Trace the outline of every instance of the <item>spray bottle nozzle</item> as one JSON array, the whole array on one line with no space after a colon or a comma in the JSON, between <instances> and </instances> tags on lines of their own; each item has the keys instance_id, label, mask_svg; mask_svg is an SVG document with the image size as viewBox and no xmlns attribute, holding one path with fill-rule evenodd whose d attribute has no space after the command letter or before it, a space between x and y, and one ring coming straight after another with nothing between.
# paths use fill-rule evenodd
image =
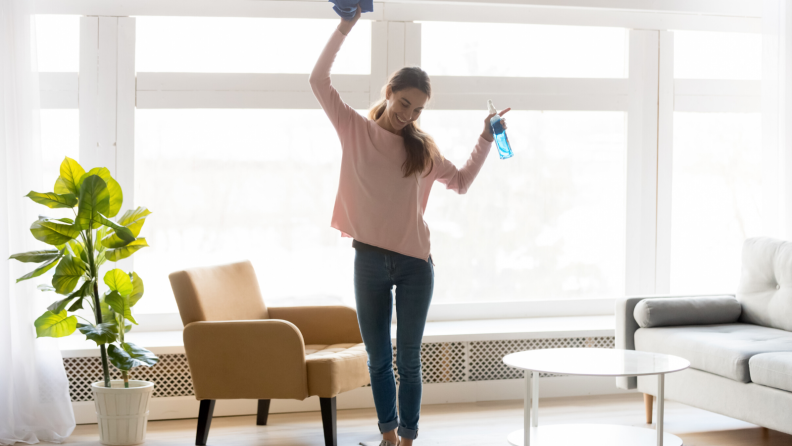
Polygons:
<instances>
[{"instance_id":1,"label":"spray bottle nozzle","mask_svg":"<svg viewBox=\"0 0 792 446\"><path fill-rule=\"evenodd\" d=\"M494 114L498 112L497 111L494 106L491 100L488 100L488 106L489 112L490 114Z\"/></svg>"}]
</instances>

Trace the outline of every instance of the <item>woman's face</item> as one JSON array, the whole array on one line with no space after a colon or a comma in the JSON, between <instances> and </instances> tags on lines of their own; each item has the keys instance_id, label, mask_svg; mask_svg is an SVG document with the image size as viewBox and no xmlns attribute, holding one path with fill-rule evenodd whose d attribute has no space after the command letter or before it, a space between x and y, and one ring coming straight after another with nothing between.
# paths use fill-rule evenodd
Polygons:
<instances>
[{"instance_id":1,"label":"woman's face","mask_svg":"<svg viewBox=\"0 0 792 446\"><path fill-rule=\"evenodd\" d=\"M411 87L394 93L388 85L386 98L388 99L388 105L386 110L390 121L394 129L401 129L410 123L418 119L429 97L423 91Z\"/></svg>"}]
</instances>

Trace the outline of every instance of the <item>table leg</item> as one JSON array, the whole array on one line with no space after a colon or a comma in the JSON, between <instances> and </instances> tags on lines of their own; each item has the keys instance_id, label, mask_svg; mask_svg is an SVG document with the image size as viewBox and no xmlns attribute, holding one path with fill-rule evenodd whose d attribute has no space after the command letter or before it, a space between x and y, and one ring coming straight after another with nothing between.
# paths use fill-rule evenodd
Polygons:
<instances>
[{"instance_id":1,"label":"table leg","mask_svg":"<svg viewBox=\"0 0 792 446\"><path fill-rule=\"evenodd\" d=\"M538 427L538 419L539 413L538 409L539 391L539 373L535 371L532 374L532 427Z\"/></svg>"},{"instance_id":2,"label":"table leg","mask_svg":"<svg viewBox=\"0 0 792 446\"><path fill-rule=\"evenodd\" d=\"M657 417L657 424L656 428L657 434L657 446L663 446L663 439L664 403L664 374L658 374Z\"/></svg>"},{"instance_id":3,"label":"table leg","mask_svg":"<svg viewBox=\"0 0 792 446\"><path fill-rule=\"evenodd\" d=\"M532 394L532 380L531 378L532 372L528 371L525 371L525 390L524 413L524 446L530 446L531 420Z\"/></svg>"}]
</instances>

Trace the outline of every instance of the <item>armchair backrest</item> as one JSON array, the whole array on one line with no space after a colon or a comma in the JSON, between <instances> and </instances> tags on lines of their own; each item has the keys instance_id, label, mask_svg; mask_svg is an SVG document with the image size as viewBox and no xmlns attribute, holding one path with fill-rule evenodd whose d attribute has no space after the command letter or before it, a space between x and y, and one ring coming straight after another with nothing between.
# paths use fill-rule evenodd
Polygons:
<instances>
[{"instance_id":1,"label":"armchair backrest","mask_svg":"<svg viewBox=\"0 0 792 446\"><path fill-rule=\"evenodd\" d=\"M207 267L194 268L171 273L169 277L184 326L192 322L205 321L252 320L269 318L268 310L262 298L258 282L250 260L236 263Z\"/></svg>"},{"instance_id":2,"label":"armchair backrest","mask_svg":"<svg viewBox=\"0 0 792 446\"><path fill-rule=\"evenodd\" d=\"M736 296L742 305L741 322L792 331L792 243L768 237L748 238L744 243L742 254L742 269L739 288Z\"/></svg>"}]
</instances>

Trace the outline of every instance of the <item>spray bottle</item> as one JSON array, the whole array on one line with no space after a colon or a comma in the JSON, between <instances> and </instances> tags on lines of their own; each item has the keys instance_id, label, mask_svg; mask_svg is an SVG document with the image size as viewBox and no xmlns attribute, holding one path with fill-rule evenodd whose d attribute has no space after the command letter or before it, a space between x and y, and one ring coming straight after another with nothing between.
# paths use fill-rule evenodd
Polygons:
<instances>
[{"instance_id":1,"label":"spray bottle","mask_svg":"<svg viewBox=\"0 0 792 446\"><path fill-rule=\"evenodd\" d=\"M491 129L497 146L500 159L507 159L512 157L513 153L509 143L508 138L501 124L501 118L498 114L491 100L488 100L489 114L496 114L491 118L490 123Z\"/></svg>"}]
</instances>

